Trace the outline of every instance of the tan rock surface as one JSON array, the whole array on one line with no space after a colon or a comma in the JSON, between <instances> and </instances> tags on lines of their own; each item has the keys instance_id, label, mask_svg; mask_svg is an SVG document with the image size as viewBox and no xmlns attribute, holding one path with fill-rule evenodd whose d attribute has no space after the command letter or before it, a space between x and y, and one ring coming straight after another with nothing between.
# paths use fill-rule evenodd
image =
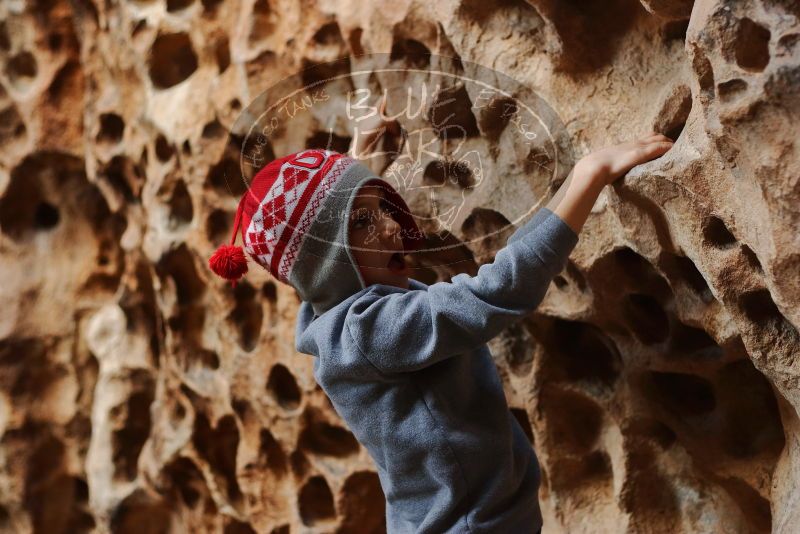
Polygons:
<instances>
[{"instance_id":1,"label":"tan rock surface","mask_svg":"<svg viewBox=\"0 0 800 534\"><path fill-rule=\"evenodd\" d=\"M800 9L794 0L623 0L576 2L541 0L348 1L212 0L8 1L0 3L0 484L0 532L267 532L382 532L384 501L374 466L314 382L311 358L294 352L296 294L255 267L235 289L212 276L204 261L229 236L238 195L236 149L227 135L244 108L267 87L307 66L349 55L356 70L360 53L389 52L399 64L424 66L431 52L500 70L533 89L559 114L577 157L654 129L678 140L664 157L636 168L600 196L566 269L556 278L538 311L490 343L513 412L529 430L542 465L545 532L797 532L800 524L800 155ZM493 176L503 177L493 196L469 196L450 241L457 244L509 220L511 212L541 202L556 185L526 171L516 145L480 117L469 145L491 156ZM421 262L427 283L491 262L495 241L483 248L467 244ZM328 117L309 115L269 141L275 156L327 138ZM336 116L333 140L346 149L354 129ZM381 72L370 81L380 87L404 82ZM515 192L529 183L528 198Z\"/></svg>"}]
</instances>

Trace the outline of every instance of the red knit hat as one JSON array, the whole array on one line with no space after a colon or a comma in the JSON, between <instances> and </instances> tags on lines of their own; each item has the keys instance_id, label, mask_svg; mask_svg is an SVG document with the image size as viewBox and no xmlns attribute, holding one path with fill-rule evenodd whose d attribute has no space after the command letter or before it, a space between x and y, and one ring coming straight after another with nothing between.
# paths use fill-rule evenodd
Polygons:
<instances>
[{"instance_id":1,"label":"red knit hat","mask_svg":"<svg viewBox=\"0 0 800 534\"><path fill-rule=\"evenodd\" d=\"M330 150L310 149L297 152L271 162L257 172L249 187L240 200L236 213L230 244L220 246L208 261L210 269L221 277L231 281L232 287L248 270L245 252L280 281L292 285L288 278L299 256L304 237L334 185L346 174L352 177L364 174L365 167L349 156ZM383 186L389 199L399 208L396 217L404 229L403 244L406 251L418 250L422 243L422 236L402 197L386 182L373 175L373 182ZM236 234L240 227L245 248L235 246ZM352 182L362 184L367 177L361 177Z\"/></svg>"}]
</instances>

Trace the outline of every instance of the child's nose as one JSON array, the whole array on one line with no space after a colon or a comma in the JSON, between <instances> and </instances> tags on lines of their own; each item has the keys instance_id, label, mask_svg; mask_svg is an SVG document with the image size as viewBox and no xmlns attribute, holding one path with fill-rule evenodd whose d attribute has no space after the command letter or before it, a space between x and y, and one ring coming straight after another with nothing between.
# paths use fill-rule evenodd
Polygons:
<instances>
[{"instance_id":1,"label":"child's nose","mask_svg":"<svg viewBox=\"0 0 800 534\"><path fill-rule=\"evenodd\" d=\"M396 247L398 245L392 241L399 236L399 234L401 227L399 223L391 217L383 217L382 234L384 238L384 242L388 244L392 247Z\"/></svg>"}]
</instances>

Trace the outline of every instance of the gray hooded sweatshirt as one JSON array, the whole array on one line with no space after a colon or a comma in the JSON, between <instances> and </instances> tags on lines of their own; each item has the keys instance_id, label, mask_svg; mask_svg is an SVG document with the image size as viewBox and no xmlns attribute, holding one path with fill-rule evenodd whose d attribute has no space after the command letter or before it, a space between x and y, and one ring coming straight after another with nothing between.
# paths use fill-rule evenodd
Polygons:
<instances>
[{"instance_id":1,"label":"gray hooded sweatshirt","mask_svg":"<svg viewBox=\"0 0 800 534\"><path fill-rule=\"evenodd\" d=\"M305 258L302 244L294 281L317 279L318 293L295 286L303 298L296 322L296 350L314 357L314 376L340 416L374 460L386 501L386 517L388 533L536 533L543 525L537 496L541 472L530 441L509 409L496 366L486 343L535 309L544 297L552 278L564 268L579 237L558 215L543 207L530 220L516 230L490 264L481 265L476 275L458 274L449 281L427 285L411 278L407 289L378 284L366 287L347 247L338 246L332 242L346 243L347 218L322 218L319 228L311 227L310 234L327 235L326 239L311 239L314 259ZM348 213L356 192L363 183L380 181L361 164L353 166L330 201L330 206ZM323 284L313 270L332 258L337 272Z\"/></svg>"}]
</instances>

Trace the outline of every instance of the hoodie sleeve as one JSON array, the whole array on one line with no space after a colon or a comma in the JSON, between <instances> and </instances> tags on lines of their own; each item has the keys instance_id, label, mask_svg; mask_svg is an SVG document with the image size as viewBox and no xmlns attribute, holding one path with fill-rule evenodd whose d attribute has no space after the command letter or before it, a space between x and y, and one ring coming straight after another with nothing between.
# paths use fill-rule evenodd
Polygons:
<instances>
[{"instance_id":1,"label":"hoodie sleeve","mask_svg":"<svg viewBox=\"0 0 800 534\"><path fill-rule=\"evenodd\" d=\"M551 214L554 213L548 207L541 207L529 221L518 228L507 240L507 244L510 244L519 240L523 236L533 230L540 223Z\"/></svg>"},{"instance_id":2,"label":"hoodie sleeve","mask_svg":"<svg viewBox=\"0 0 800 534\"><path fill-rule=\"evenodd\" d=\"M451 281L432 284L426 289L380 295L374 292L367 293L350 307L345 318L345 329L363 355L382 373L408 372L424 368L446 358L478 348L496 336L504 329L535 309L544 297L552 278L564 268L569 255L578 242L578 235L554 212L547 210L533 218L513 234L504 248L497 252L493 263L481 265L475 277L462 273L452 277Z\"/></svg>"}]
</instances>

